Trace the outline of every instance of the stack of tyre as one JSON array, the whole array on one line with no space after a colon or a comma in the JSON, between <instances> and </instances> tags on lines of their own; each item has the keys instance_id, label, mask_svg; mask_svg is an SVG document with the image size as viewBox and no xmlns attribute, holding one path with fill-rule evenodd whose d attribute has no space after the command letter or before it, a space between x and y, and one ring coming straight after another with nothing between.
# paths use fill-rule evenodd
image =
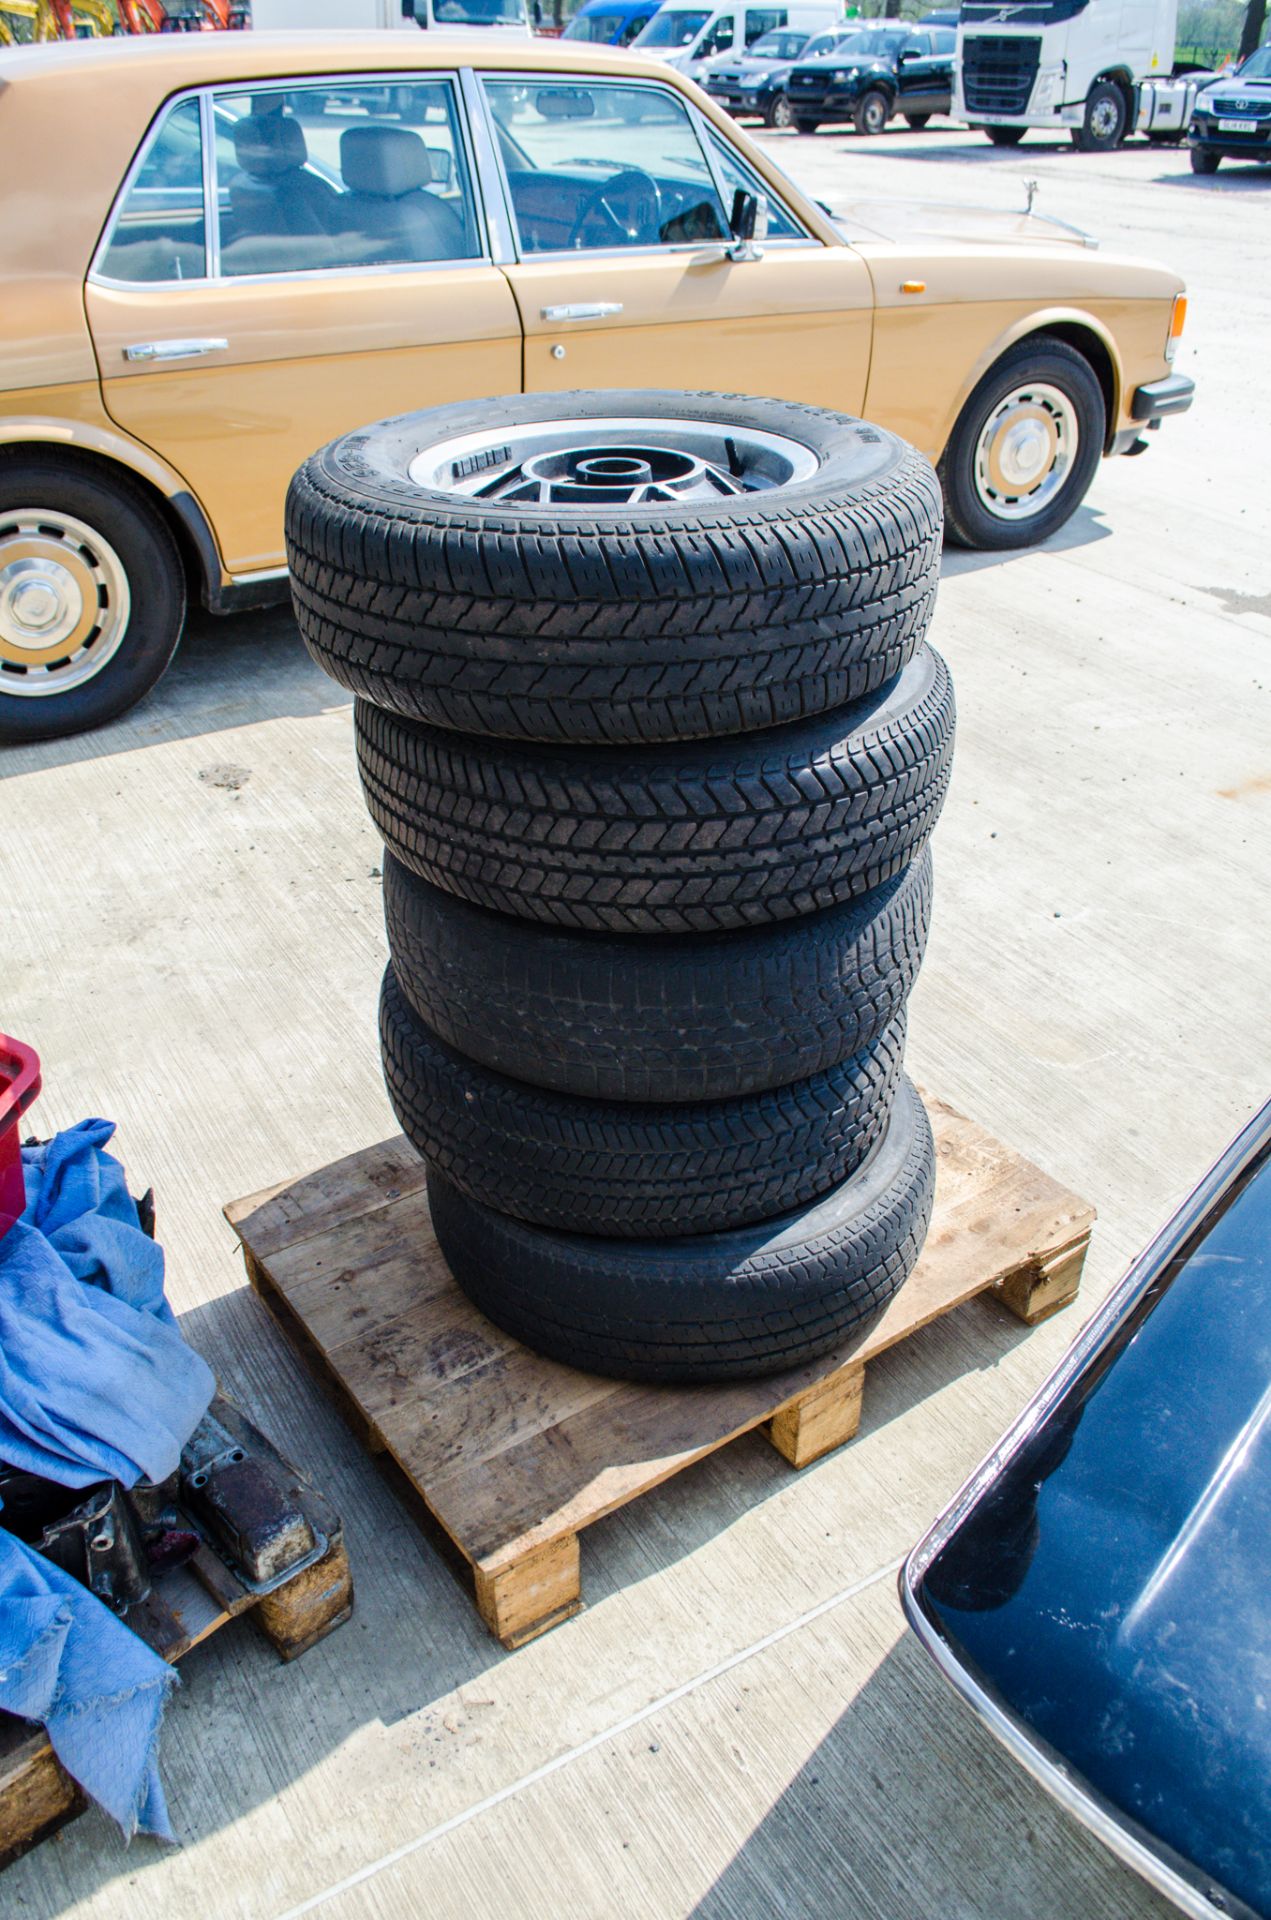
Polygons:
<instances>
[{"instance_id":1,"label":"stack of tyre","mask_svg":"<svg viewBox=\"0 0 1271 1920\"><path fill-rule=\"evenodd\" d=\"M521 396L433 409L345 436L305 463L287 499L288 548L299 627L317 663L354 694L358 761L368 806L385 844L384 895L391 958L380 998L383 1071L400 1123L426 1160L434 1230L458 1283L494 1321L545 1355L615 1376L671 1381L734 1379L786 1369L833 1349L885 1304L916 1262L930 1215L935 1164L927 1116L902 1070L906 1000L924 951L931 902L930 838L950 776L955 707L947 668L923 640L933 610L941 535L939 486L928 463L892 435L843 416L787 403L650 391Z\"/></svg>"}]
</instances>

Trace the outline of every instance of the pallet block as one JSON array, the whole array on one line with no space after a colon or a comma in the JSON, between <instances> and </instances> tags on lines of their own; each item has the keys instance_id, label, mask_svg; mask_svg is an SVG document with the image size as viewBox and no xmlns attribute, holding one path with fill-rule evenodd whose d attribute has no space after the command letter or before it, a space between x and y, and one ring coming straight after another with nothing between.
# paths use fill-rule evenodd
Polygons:
<instances>
[{"instance_id":1,"label":"pallet block","mask_svg":"<svg viewBox=\"0 0 1271 1920\"><path fill-rule=\"evenodd\" d=\"M158 1576L148 1598L128 1611L126 1624L171 1664L240 1615L250 1612L283 1660L295 1659L349 1617L354 1592L340 1522L321 1496L308 1487L308 1497L328 1543L323 1555L266 1595L249 1590L211 1548L203 1544L186 1564ZM44 1729L0 1711L0 1870L84 1811L88 1803L82 1791L60 1765Z\"/></svg>"},{"instance_id":2,"label":"pallet block","mask_svg":"<svg viewBox=\"0 0 1271 1920\"><path fill-rule=\"evenodd\" d=\"M535 1355L486 1320L454 1284L430 1228L422 1162L401 1136L225 1208L243 1246L249 1279L317 1368L370 1449L388 1452L471 1569L476 1604L490 1631L509 1649L521 1645L581 1608L579 1531L735 1437L758 1426L792 1466L803 1467L851 1438L859 1425L866 1364L887 1348L976 1294L990 1292L1027 1325L1045 1319L1077 1294L1094 1208L944 1103L927 1099L936 1139L938 1175L934 1216L922 1258L904 1286L869 1330L830 1356L767 1380L712 1387L654 1387L589 1376Z\"/></svg>"}]
</instances>

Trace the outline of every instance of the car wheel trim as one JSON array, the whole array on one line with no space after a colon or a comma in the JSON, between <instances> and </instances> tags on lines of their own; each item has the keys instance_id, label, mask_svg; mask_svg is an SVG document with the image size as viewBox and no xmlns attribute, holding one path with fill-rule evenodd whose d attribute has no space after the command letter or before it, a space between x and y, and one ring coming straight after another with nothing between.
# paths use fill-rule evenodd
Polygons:
<instances>
[{"instance_id":1,"label":"car wheel trim","mask_svg":"<svg viewBox=\"0 0 1271 1920\"><path fill-rule=\"evenodd\" d=\"M117 652L125 636L131 611L127 572L112 546L95 530L69 514L32 506L0 510L0 693L21 697L60 695L94 678Z\"/></svg>"},{"instance_id":2,"label":"car wheel trim","mask_svg":"<svg viewBox=\"0 0 1271 1920\"><path fill-rule=\"evenodd\" d=\"M866 102L863 112L864 123L871 132L881 132L886 124L886 107L878 95L874 95Z\"/></svg>"},{"instance_id":3,"label":"car wheel trim","mask_svg":"<svg viewBox=\"0 0 1271 1920\"><path fill-rule=\"evenodd\" d=\"M974 483L977 500L993 517L1011 522L1030 518L1045 509L1062 489L1076 459L1080 436L1077 412L1071 398L1058 387L1040 382L1014 388L993 406L981 430L974 457Z\"/></svg>"},{"instance_id":4,"label":"car wheel trim","mask_svg":"<svg viewBox=\"0 0 1271 1920\"><path fill-rule=\"evenodd\" d=\"M770 122L773 128L779 130L788 129L793 123L793 112L787 96L783 93L777 96L770 110Z\"/></svg>"},{"instance_id":5,"label":"car wheel trim","mask_svg":"<svg viewBox=\"0 0 1271 1920\"><path fill-rule=\"evenodd\" d=\"M785 435L709 421L623 418L577 421L557 420L523 423L512 430L493 428L433 444L408 464L410 479L421 488L491 503L573 503L588 506L625 506L690 499L710 500L789 485L809 478L821 463L812 449Z\"/></svg>"}]
</instances>

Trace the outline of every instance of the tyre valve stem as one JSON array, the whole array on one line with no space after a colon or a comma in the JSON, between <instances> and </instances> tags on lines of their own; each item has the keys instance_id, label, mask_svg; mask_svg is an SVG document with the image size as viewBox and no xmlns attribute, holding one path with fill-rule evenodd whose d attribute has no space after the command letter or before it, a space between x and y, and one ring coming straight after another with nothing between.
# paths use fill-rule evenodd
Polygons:
<instances>
[{"instance_id":1,"label":"tyre valve stem","mask_svg":"<svg viewBox=\"0 0 1271 1920\"><path fill-rule=\"evenodd\" d=\"M737 450L735 442L731 437L726 437L724 443L727 456L730 475L735 478L741 478L744 473L744 467Z\"/></svg>"}]
</instances>

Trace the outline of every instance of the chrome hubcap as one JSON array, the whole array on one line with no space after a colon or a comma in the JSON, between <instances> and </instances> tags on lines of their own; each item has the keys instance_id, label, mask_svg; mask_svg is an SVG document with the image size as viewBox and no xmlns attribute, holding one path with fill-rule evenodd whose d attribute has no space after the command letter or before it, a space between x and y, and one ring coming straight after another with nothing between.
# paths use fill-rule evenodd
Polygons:
<instances>
[{"instance_id":1,"label":"chrome hubcap","mask_svg":"<svg viewBox=\"0 0 1271 1920\"><path fill-rule=\"evenodd\" d=\"M1116 131L1119 119L1118 109L1111 100L1102 100L1095 107L1091 115L1091 130L1099 139L1106 139Z\"/></svg>"},{"instance_id":2,"label":"chrome hubcap","mask_svg":"<svg viewBox=\"0 0 1271 1920\"><path fill-rule=\"evenodd\" d=\"M492 502L533 504L568 503L608 506L717 498L779 487L810 476L820 463L813 451L786 436L710 422L632 418L541 422L458 437L426 449L409 464L410 478L421 487Z\"/></svg>"},{"instance_id":3,"label":"chrome hubcap","mask_svg":"<svg viewBox=\"0 0 1271 1920\"><path fill-rule=\"evenodd\" d=\"M1043 510L1062 488L1075 460L1079 442L1079 427L1076 412L1068 396L1053 386L1038 384L1016 389L1001 400L991 412L981 431L975 458L975 488L980 501L994 517L1012 522L1029 518Z\"/></svg>"},{"instance_id":4,"label":"chrome hubcap","mask_svg":"<svg viewBox=\"0 0 1271 1920\"><path fill-rule=\"evenodd\" d=\"M74 517L45 508L0 509L0 696L36 697L63 693L97 675L115 653L126 631L130 610L127 576L114 549L94 530Z\"/></svg>"}]
</instances>

